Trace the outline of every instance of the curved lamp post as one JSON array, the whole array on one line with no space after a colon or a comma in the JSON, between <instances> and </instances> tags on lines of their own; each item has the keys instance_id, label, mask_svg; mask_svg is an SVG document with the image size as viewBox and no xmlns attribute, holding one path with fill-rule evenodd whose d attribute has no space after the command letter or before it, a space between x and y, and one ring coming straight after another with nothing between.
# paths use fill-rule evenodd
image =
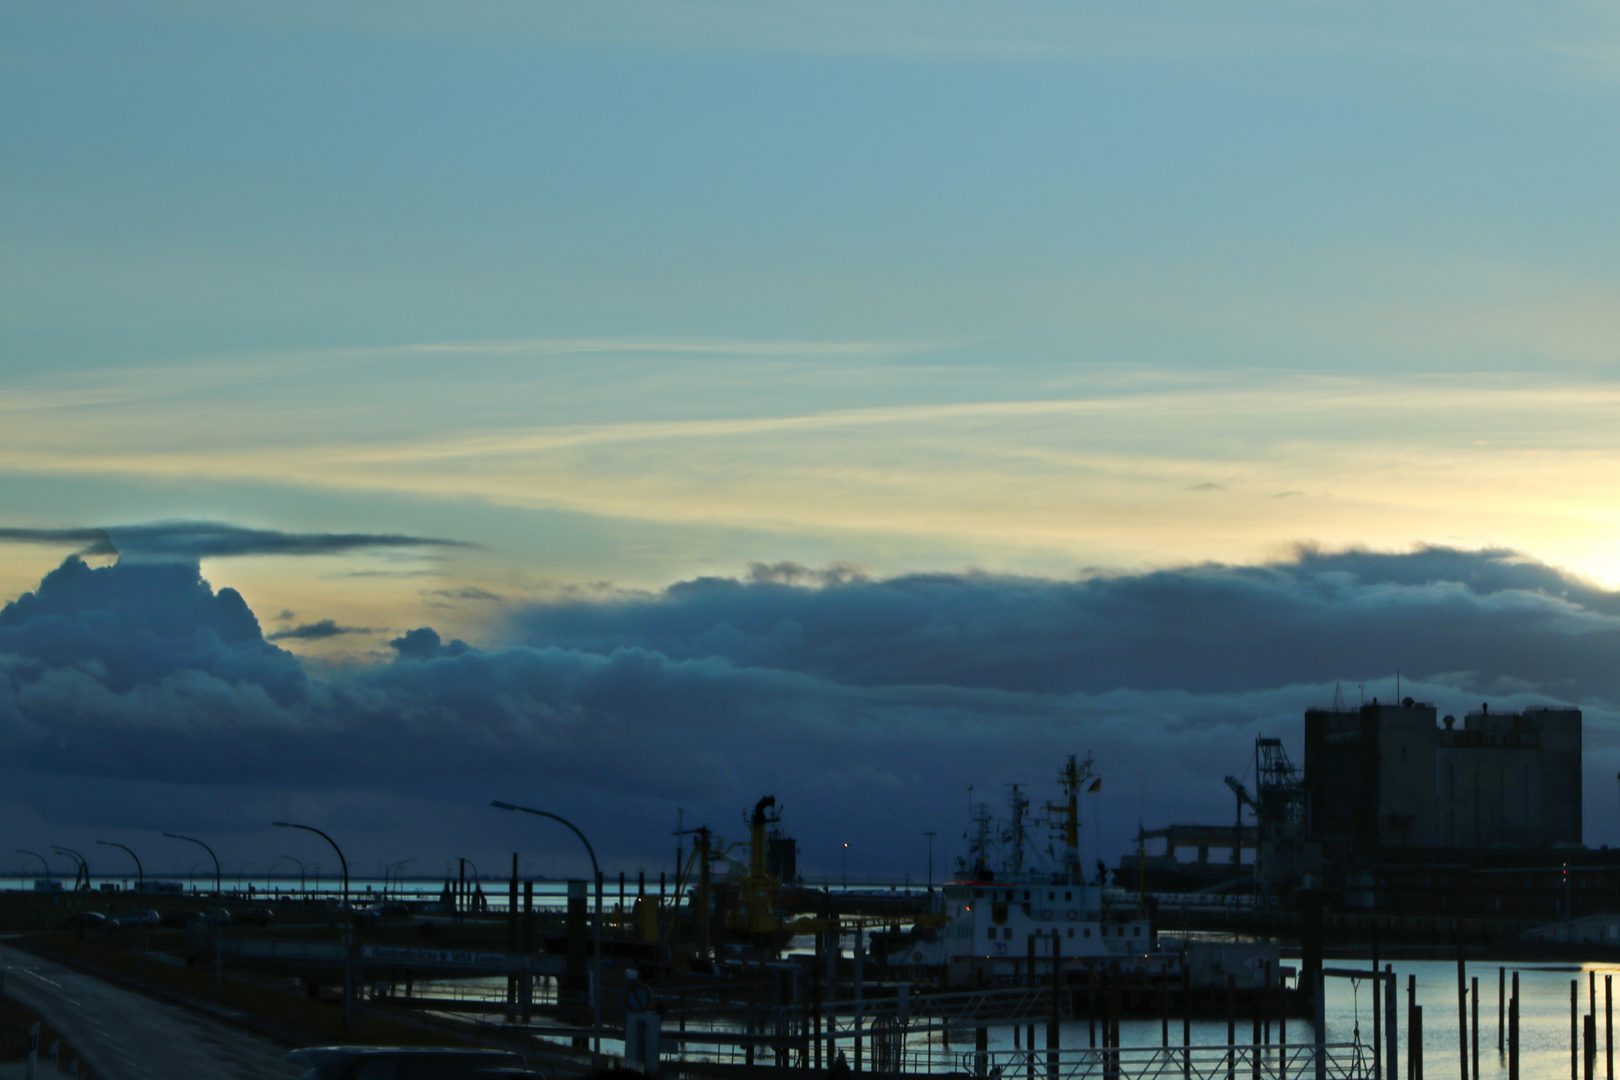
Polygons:
<instances>
[{"instance_id":1,"label":"curved lamp post","mask_svg":"<svg viewBox=\"0 0 1620 1080\"><path fill-rule=\"evenodd\" d=\"M300 893L307 892L305 866L301 861L292 856L283 854L279 857L290 861L298 865L300 874Z\"/></svg>"},{"instance_id":2,"label":"curved lamp post","mask_svg":"<svg viewBox=\"0 0 1620 1080\"><path fill-rule=\"evenodd\" d=\"M87 892L91 891L90 878L87 861L81 853L64 847L53 845L52 851L68 855L76 860L78 864L78 872L83 875L84 884L83 891ZM76 891L78 891L76 881Z\"/></svg>"},{"instance_id":3,"label":"curved lamp post","mask_svg":"<svg viewBox=\"0 0 1620 1080\"><path fill-rule=\"evenodd\" d=\"M222 892L222 881L219 861L211 848L205 843L195 838L164 832L163 837L190 842L201 846L210 856L214 864L216 875L216 885L215 896L218 897Z\"/></svg>"},{"instance_id":4,"label":"curved lamp post","mask_svg":"<svg viewBox=\"0 0 1620 1080\"><path fill-rule=\"evenodd\" d=\"M111 846L122 849L132 857L137 867L139 883L138 886L138 892L144 893L144 873L141 862L138 857L131 849L124 845L106 841L97 840L96 843L103 846Z\"/></svg>"},{"instance_id":5,"label":"curved lamp post","mask_svg":"<svg viewBox=\"0 0 1620 1080\"><path fill-rule=\"evenodd\" d=\"M25 849L15 849L17 852L32 856L40 860L45 869L45 878L49 880L52 872L47 861L42 854Z\"/></svg>"},{"instance_id":6,"label":"curved lamp post","mask_svg":"<svg viewBox=\"0 0 1620 1080\"><path fill-rule=\"evenodd\" d=\"M494 808L527 813L555 820L570 829L584 845L591 861L595 878L594 973L593 1001L594 1025L593 1067L599 1065L601 1057L602 1009L602 971L601 960L603 889L603 877L594 850L585 835L571 822L556 814L541 810L520 806L497 800L489 804Z\"/></svg>"},{"instance_id":7,"label":"curved lamp post","mask_svg":"<svg viewBox=\"0 0 1620 1080\"><path fill-rule=\"evenodd\" d=\"M349 875L346 860L341 850L331 837L319 829L309 826L279 821L275 821L271 824L276 827L282 827L298 829L312 832L320 836L328 842L338 854L342 867L343 877L342 910L347 911L348 907L349 883Z\"/></svg>"}]
</instances>

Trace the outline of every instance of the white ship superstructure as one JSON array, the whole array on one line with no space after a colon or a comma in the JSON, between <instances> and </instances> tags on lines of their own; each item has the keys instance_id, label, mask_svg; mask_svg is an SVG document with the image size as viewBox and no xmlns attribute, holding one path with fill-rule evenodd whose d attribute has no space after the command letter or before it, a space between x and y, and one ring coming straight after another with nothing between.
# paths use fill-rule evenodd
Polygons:
<instances>
[{"instance_id":1,"label":"white ship superstructure","mask_svg":"<svg viewBox=\"0 0 1620 1080\"><path fill-rule=\"evenodd\" d=\"M1088 780L1096 790L1090 759L1078 764L1072 755L1060 776L1067 800L1045 806L1055 841L1048 860L1034 850L1026 823L1029 802L1018 785L1011 785L1007 825L999 834L993 832L987 807L976 806L968 836L969 852L955 880L944 886L935 904L935 932L917 937L888 957L891 965L943 967L948 985L980 985L1026 977L1029 957L1047 961L1056 953L1064 967L1136 966L1154 947L1151 922L1121 893L1084 880L1078 855L1079 795ZM999 847L999 866L992 869L992 847Z\"/></svg>"}]
</instances>

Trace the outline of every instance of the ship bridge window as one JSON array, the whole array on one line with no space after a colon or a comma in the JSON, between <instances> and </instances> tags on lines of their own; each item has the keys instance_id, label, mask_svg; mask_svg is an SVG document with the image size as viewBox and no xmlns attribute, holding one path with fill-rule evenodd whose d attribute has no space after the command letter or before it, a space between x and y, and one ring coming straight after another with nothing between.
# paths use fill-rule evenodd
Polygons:
<instances>
[{"instance_id":1,"label":"ship bridge window","mask_svg":"<svg viewBox=\"0 0 1620 1080\"><path fill-rule=\"evenodd\" d=\"M1137 926L1133 928L1133 936L1137 937L1141 936L1141 926Z\"/></svg>"},{"instance_id":2,"label":"ship bridge window","mask_svg":"<svg viewBox=\"0 0 1620 1080\"><path fill-rule=\"evenodd\" d=\"M1070 938L1074 938L1074 929L1069 927L1067 936Z\"/></svg>"},{"instance_id":3,"label":"ship bridge window","mask_svg":"<svg viewBox=\"0 0 1620 1080\"><path fill-rule=\"evenodd\" d=\"M1003 940L1011 940L1013 936L1013 932L1010 927L1003 930Z\"/></svg>"},{"instance_id":4,"label":"ship bridge window","mask_svg":"<svg viewBox=\"0 0 1620 1080\"><path fill-rule=\"evenodd\" d=\"M987 930L987 936L989 940L996 940L996 930L993 926Z\"/></svg>"},{"instance_id":5,"label":"ship bridge window","mask_svg":"<svg viewBox=\"0 0 1620 1080\"><path fill-rule=\"evenodd\" d=\"M1088 927L1084 929L1084 937L1089 938L1091 935L1091 929Z\"/></svg>"},{"instance_id":6,"label":"ship bridge window","mask_svg":"<svg viewBox=\"0 0 1620 1080\"><path fill-rule=\"evenodd\" d=\"M1031 897L1030 891L1026 890L1023 894L1024 901L1029 901Z\"/></svg>"},{"instance_id":7,"label":"ship bridge window","mask_svg":"<svg viewBox=\"0 0 1620 1080\"><path fill-rule=\"evenodd\" d=\"M1049 900L1055 900L1055 892L1049 892Z\"/></svg>"},{"instance_id":8,"label":"ship bridge window","mask_svg":"<svg viewBox=\"0 0 1620 1080\"><path fill-rule=\"evenodd\" d=\"M1072 893L1066 890L1065 895L1065 901L1069 901L1072 900Z\"/></svg>"}]
</instances>

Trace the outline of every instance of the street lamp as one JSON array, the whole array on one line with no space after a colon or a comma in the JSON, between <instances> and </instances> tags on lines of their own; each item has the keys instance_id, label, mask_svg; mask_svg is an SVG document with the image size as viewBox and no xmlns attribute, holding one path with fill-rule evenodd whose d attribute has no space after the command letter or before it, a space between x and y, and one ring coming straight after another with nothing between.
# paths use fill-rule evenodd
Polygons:
<instances>
[{"instance_id":1,"label":"street lamp","mask_svg":"<svg viewBox=\"0 0 1620 1080\"><path fill-rule=\"evenodd\" d=\"M843 842L843 878L842 887L847 891L848 879L847 870L848 850L849 846L848 842Z\"/></svg>"},{"instance_id":2,"label":"street lamp","mask_svg":"<svg viewBox=\"0 0 1620 1080\"><path fill-rule=\"evenodd\" d=\"M195 838L164 832L163 837L190 842L201 846L210 856L213 861L216 873L216 887L215 896L218 897L222 892L222 881L219 862L213 850L205 843Z\"/></svg>"},{"instance_id":3,"label":"street lamp","mask_svg":"<svg viewBox=\"0 0 1620 1080\"><path fill-rule=\"evenodd\" d=\"M933 884L932 880L933 868L933 842L936 832L934 831L927 831L923 834L928 838L928 893L931 895L933 891Z\"/></svg>"},{"instance_id":4,"label":"street lamp","mask_svg":"<svg viewBox=\"0 0 1620 1080\"><path fill-rule=\"evenodd\" d=\"M91 891L90 877L87 862L83 855L74 850L59 846L53 845L52 851L68 855L76 860L78 864L78 873L82 874L84 883L83 890L87 892ZM75 891L78 891L77 878Z\"/></svg>"},{"instance_id":5,"label":"street lamp","mask_svg":"<svg viewBox=\"0 0 1620 1080\"><path fill-rule=\"evenodd\" d=\"M601 1060L602 1008L602 978L601 951L603 916L603 876L591 844L582 832L571 822L557 814L541 810L520 806L497 800L490 804L493 808L527 813L555 820L570 829L583 843L592 864L595 879L594 974L594 1030L593 1067L599 1066Z\"/></svg>"},{"instance_id":6,"label":"street lamp","mask_svg":"<svg viewBox=\"0 0 1620 1080\"><path fill-rule=\"evenodd\" d=\"M48 881L51 876L51 870L46 859L38 853L24 849L15 849L17 852L32 856L40 860L45 869L45 876Z\"/></svg>"},{"instance_id":7,"label":"street lamp","mask_svg":"<svg viewBox=\"0 0 1620 1080\"><path fill-rule=\"evenodd\" d=\"M300 872L300 893L307 892L304 863L292 856L284 854L278 857L288 860L297 864Z\"/></svg>"},{"instance_id":8,"label":"street lamp","mask_svg":"<svg viewBox=\"0 0 1620 1080\"><path fill-rule=\"evenodd\" d=\"M328 842L338 854L342 865L343 877L342 910L348 910L349 877L346 859L341 850L333 839L322 831L314 827L285 822L278 821L272 822L273 826L299 829L312 832L320 836Z\"/></svg>"},{"instance_id":9,"label":"street lamp","mask_svg":"<svg viewBox=\"0 0 1620 1080\"><path fill-rule=\"evenodd\" d=\"M96 843L100 845L117 847L129 853L137 865L139 883L138 886L138 891L144 894L144 872L140 860L131 849L124 845L106 841L97 840Z\"/></svg>"}]
</instances>

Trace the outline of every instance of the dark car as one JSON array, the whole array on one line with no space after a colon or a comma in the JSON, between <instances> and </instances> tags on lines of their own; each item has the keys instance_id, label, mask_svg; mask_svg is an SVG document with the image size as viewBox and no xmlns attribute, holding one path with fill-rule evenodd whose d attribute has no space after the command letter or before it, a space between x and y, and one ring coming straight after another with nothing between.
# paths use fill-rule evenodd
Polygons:
<instances>
[{"instance_id":1,"label":"dark car","mask_svg":"<svg viewBox=\"0 0 1620 1080\"><path fill-rule=\"evenodd\" d=\"M222 926L231 924L233 920L231 912L221 907L216 907L203 911L198 919L206 926Z\"/></svg>"},{"instance_id":2,"label":"dark car","mask_svg":"<svg viewBox=\"0 0 1620 1080\"><path fill-rule=\"evenodd\" d=\"M69 916L67 922L68 927L75 930L92 930L99 929L105 926L107 922L106 916L96 912L84 911L74 913Z\"/></svg>"},{"instance_id":3,"label":"dark car","mask_svg":"<svg viewBox=\"0 0 1620 1080\"><path fill-rule=\"evenodd\" d=\"M307 1068L301 1080L482 1080L486 1072L514 1070L527 1074L531 1073L521 1055L507 1051L475 1049L353 1046L327 1046L294 1050L284 1060Z\"/></svg>"},{"instance_id":4,"label":"dark car","mask_svg":"<svg viewBox=\"0 0 1620 1080\"><path fill-rule=\"evenodd\" d=\"M201 920L201 913L190 910L173 910L161 914L160 925L164 927L184 927L189 925L193 922Z\"/></svg>"},{"instance_id":5,"label":"dark car","mask_svg":"<svg viewBox=\"0 0 1620 1080\"><path fill-rule=\"evenodd\" d=\"M274 911L267 907L248 907L238 911L234 918L235 922L243 925L266 926L273 922L275 917Z\"/></svg>"},{"instance_id":6,"label":"dark car","mask_svg":"<svg viewBox=\"0 0 1620 1080\"><path fill-rule=\"evenodd\" d=\"M161 923L161 918L156 910L146 909L139 909L125 912L112 921L111 927L115 929L148 929L158 927Z\"/></svg>"}]
</instances>

